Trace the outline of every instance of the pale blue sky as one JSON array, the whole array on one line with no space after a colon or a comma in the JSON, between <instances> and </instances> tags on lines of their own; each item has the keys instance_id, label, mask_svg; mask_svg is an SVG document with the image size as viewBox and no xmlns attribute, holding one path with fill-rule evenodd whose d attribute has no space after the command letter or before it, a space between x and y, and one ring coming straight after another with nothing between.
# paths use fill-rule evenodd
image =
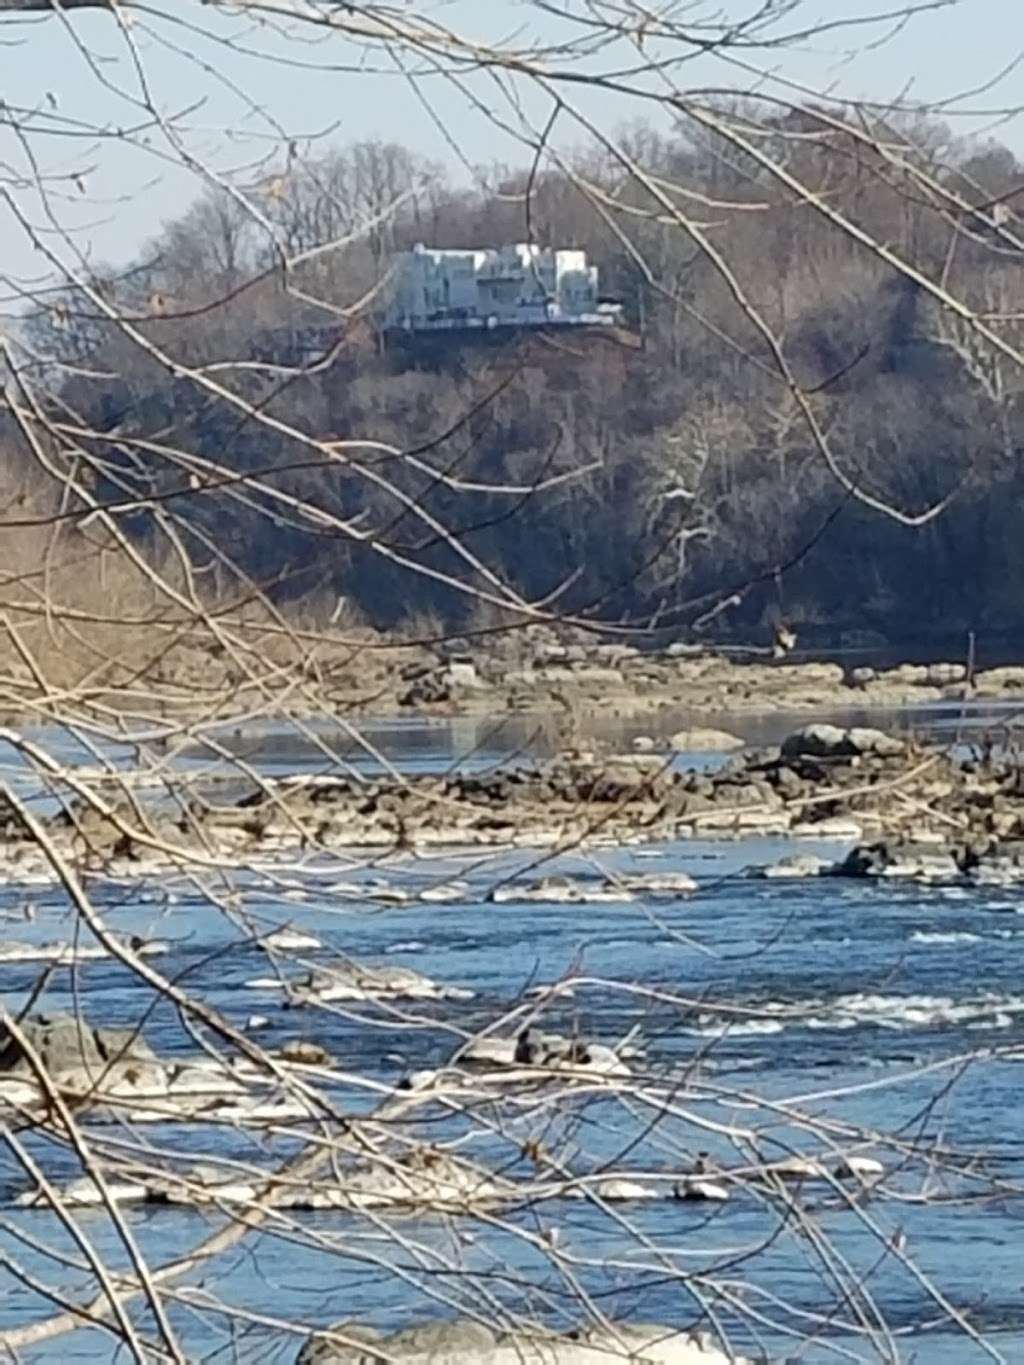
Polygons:
<instances>
[{"instance_id":1,"label":"pale blue sky","mask_svg":"<svg viewBox=\"0 0 1024 1365\"><path fill-rule=\"evenodd\" d=\"M295 137L332 129L329 140L339 142L370 137L393 139L449 166L455 178L465 178L448 143L403 76L323 68L354 63L360 54L340 41L303 45L260 34L244 19L221 20L218 31L264 51L284 52L308 65L273 64L203 39L186 25L217 22L207 6L167 0L166 8L179 22L160 21L144 11L133 28L155 103L166 116L202 102L188 117L187 150L221 170L249 163L272 143L266 117ZM201 187L201 175L170 164L165 136L155 129L143 150L111 138L98 143L86 130L99 124L111 130L141 121L139 111L123 93L140 89L129 47L106 12L78 11L69 16L0 21L0 98L10 107L39 109L56 133L62 119L77 121L84 135L73 139L45 133L37 120L29 145L45 171L66 178L55 185L54 205L65 224L75 224L75 244L94 260L127 263L164 222L182 212ZM929 102L961 96L952 123L959 132L990 132L1024 155L1024 117L1001 120L996 112L1024 103L1024 0L953 0L917 17L882 45L886 25L830 33L800 47L750 56L771 78L764 88L786 93L779 81L801 82L854 97L885 101L899 96ZM505 35L551 41L559 35L559 21L539 15L526 0L432 0L429 12L451 29L492 39ZM420 85L440 119L472 163L526 160L526 153L451 86L435 78ZM0 202L0 307L10 308L11 292L2 278L19 277L24 285L47 268L8 209ZM874 14L898 6L899 0L806 0L781 28L792 31L818 19ZM687 64L677 78L689 86L755 87L756 76L717 58L702 57ZM573 91L569 93L605 129L651 113L643 101ZM0 127L0 180L26 169L26 147ZM713 0L704 7L691 4L686 17L747 14L757 0ZM30 191L14 189L21 210L45 229L37 199ZM500 107L501 97L489 79L477 78L472 89L492 108ZM527 115L543 118L544 101L527 92ZM565 123L562 141L579 141L582 134ZM68 245L47 237L62 256L69 257ZM997 85L970 94L1001 74ZM424 3L406 7L423 13Z\"/></svg>"}]
</instances>

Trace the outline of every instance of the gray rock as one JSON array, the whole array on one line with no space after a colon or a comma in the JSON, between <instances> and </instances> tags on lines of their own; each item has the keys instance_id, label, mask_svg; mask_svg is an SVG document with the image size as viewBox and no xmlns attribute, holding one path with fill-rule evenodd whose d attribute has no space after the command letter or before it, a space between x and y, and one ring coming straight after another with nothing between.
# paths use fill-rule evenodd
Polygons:
<instances>
[{"instance_id":1,"label":"gray rock","mask_svg":"<svg viewBox=\"0 0 1024 1365\"><path fill-rule=\"evenodd\" d=\"M890 844L879 842L871 845L859 845L852 849L843 862L828 870L831 875L849 877L881 877L926 881L945 881L958 880L962 874L952 849L939 845Z\"/></svg>"},{"instance_id":2,"label":"gray rock","mask_svg":"<svg viewBox=\"0 0 1024 1365\"><path fill-rule=\"evenodd\" d=\"M847 733L848 740L856 754L872 754L882 757L891 757L903 754L906 748L905 741L874 728L862 727L852 727Z\"/></svg>"},{"instance_id":3,"label":"gray rock","mask_svg":"<svg viewBox=\"0 0 1024 1365\"><path fill-rule=\"evenodd\" d=\"M906 747L903 741L880 730L866 727L843 728L828 724L819 723L804 727L787 737L782 746L782 755L786 758L810 757L831 758L851 757L871 754L883 757L901 755Z\"/></svg>"},{"instance_id":4,"label":"gray rock","mask_svg":"<svg viewBox=\"0 0 1024 1365\"><path fill-rule=\"evenodd\" d=\"M791 758L808 756L815 757L827 757L850 756L854 751L849 743L847 730L833 725L819 723L804 727L790 735L785 739L781 747L782 757Z\"/></svg>"},{"instance_id":5,"label":"gray rock","mask_svg":"<svg viewBox=\"0 0 1024 1365\"><path fill-rule=\"evenodd\" d=\"M849 676L850 684L855 687L864 687L875 681L878 675L875 669L870 667L864 666L852 670Z\"/></svg>"},{"instance_id":6,"label":"gray rock","mask_svg":"<svg viewBox=\"0 0 1024 1365\"><path fill-rule=\"evenodd\" d=\"M80 1091L98 1087L104 1091L123 1093L134 1088L146 1093L167 1088L166 1073L144 1037L131 1030L95 1027L70 1015L39 1016L21 1021L20 1029L55 1085ZM19 1042L5 1029L0 1028L0 1073L32 1079L35 1073Z\"/></svg>"},{"instance_id":7,"label":"gray rock","mask_svg":"<svg viewBox=\"0 0 1024 1365\"><path fill-rule=\"evenodd\" d=\"M296 1365L361 1365L365 1362L373 1363L379 1358L372 1348L376 1346L383 1347L385 1338L382 1333L370 1327L343 1321L334 1325L331 1330L346 1338L352 1344L344 1344L323 1339L315 1334L309 1338L300 1351L296 1359Z\"/></svg>"},{"instance_id":8,"label":"gray rock","mask_svg":"<svg viewBox=\"0 0 1024 1365\"><path fill-rule=\"evenodd\" d=\"M669 747L676 752L694 753L715 752L730 752L744 747L744 741L735 735L718 729L697 727L678 731L669 738Z\"/></svg>"},{"instance_id":9,"label":"gray rock","mask_svg":"<svg viewBox=\"0 0 1024 1365\"><path fill-rule=\"evenodd\" d=\"M940 686L959 683L965 681L967 676L966 665L954 663L936 663L928 666L928 681L931 685Z\"/></svg>"},{"instance_id":10,"label":"gray rock","mask_svg":"<svg viewBox=\"0 0 1024 1365\"><path fill-rule=\"evenodd\" d=\"M820 876L829 866L826 860L812 854L803 854L786 857L775 864L758 869L756 875L769 879L804 879Z\"/></svg>"},{"instance_id":11,"label":"gray rock","mask_svg":"<svg viewBox=\"0 0 1024 1365\"><path fill-rule=\"evenodd\" d=\"M709 1332L684 1332L659 1324L614 1324L612 1328L584 1327L563 1335L533 1336L520 1332L497 1335L483 1325L467 1319L457 1319L451 1322L420 1325L388 1336L344 1322L335 1329L360 1345L333 1345L314 1333L301 1350L295 1365L379 1365L393 1361L397 1365L609 1365L613 1361L633 1361L647 1365L751 1365L747 1357L722 1354Z\"/></svg>"}]
</instances>

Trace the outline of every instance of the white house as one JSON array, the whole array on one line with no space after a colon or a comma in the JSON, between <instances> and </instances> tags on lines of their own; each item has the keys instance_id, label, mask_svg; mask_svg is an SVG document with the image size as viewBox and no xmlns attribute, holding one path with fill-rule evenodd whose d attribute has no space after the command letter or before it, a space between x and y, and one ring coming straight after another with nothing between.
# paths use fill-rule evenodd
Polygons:
<instances>
[{"instance_id":1,"label":"white house","mask_svg":"<svg viewBox=\"0 0 1024 1365\"><path fill-rule=\"evenodd\" d=\"M420 245L397 256L385 317L385 329L414 332L509 326L608 325L619 320L620 306L599 302L597 268L588 265L585 251L542 248L524 242L495 249L433 249Z\"/></svg>"}]
</instances>

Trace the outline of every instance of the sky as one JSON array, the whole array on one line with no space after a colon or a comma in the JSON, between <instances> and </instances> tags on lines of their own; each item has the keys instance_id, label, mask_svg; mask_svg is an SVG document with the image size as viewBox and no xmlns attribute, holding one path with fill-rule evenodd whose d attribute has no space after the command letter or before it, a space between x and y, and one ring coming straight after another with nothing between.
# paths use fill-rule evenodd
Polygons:
<instances>
[{"instance_id":1,"label":"sky","mask_svg":"<svg viewBox=\"0 0 1024 1365\"><path fill-rule=\"evenodd\" d=\"M126 40L108 12L83 10L22 20L0 16L0 197L5 189L17 212L0 198L0 313L16 310L19 296L52 270L53 261L31 244L34 236L62 261L120 264L133 260L166 222L181 214L204 186L203 167L253 177L258 159L277 153L282 133L295 140L300 155L366 137L394 140L446 166L454 179L469 178L463 163L526 162L530 154L516 138L496 128L486 110L514 119L514 112L489 77L477 77L464 93L435 76L414 84L380 57L372 61L343 41L314 42L310 32L283 19L256 25L250 15L220 16L192 0L154 0L134 14ZM1006 113L1024 102L1024 0L939 0L901 27L890 22L831 32L773 51L753 53L742 68L716 57L698 57L676 74L686 86L762 90L798 99L802 87L868 100L954 101L946 114L956 133L996 136L1024 157L1024 117ZM565 32L564 23L527 0L401 0L392 9L422 15L483 40L552 41ZM900 0L803 0L778 27L788 32L825 20L893 12ZM585 118L608 130L653 113L650 103L568 88ZM661 0L660 8L684 11L687 21L748 14L761 0ZM143 122L138 96L143 82L154 106L181 131L175 147L158 127L123 138L116 134ZM50 208L69 238L56 231L24 176L32 159L50 180ZM533 89L522 89L524 121L542 124L549 104ZM582 142L583 129L562 115L554 143ZM265 0L264 11L302 5L307 0ZM550 0L550 8L584 9L582 0ZM196 24L230 41L230 47L199 34ZM32 127L22 138L10 128L16 112L21 128Z\"/></svg>"}]
</instances>

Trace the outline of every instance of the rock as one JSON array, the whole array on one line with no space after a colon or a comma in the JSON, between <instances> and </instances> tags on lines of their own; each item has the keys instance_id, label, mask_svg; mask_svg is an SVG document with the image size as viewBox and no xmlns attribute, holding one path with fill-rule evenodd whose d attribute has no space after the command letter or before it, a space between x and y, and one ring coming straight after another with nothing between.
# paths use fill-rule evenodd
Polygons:
<instances>
[{"instance_id":1,"label":"rock","mask_svg":"<svg viewBox=\"0 0 1024 1365\"><path fill-rule=\"evenodd\" d=\"M298 1039L293 1039L284 1044L279 1050L277 1055L284 1061L295 1064L311 1066L328 1066L332 1065L333 1060L329 1052L318 1044Z\"/></svg>"},{"instance_id":2,"label":"rock","mask_svg":"<svg viewBox=\"0 0 1024 1365\"><path fill-rule=\"evenodd\" d=\"M450 883L433 885L423 888L418 894L418 900L427 903L456 903L465 899L469 890L469 883L462 881L456 881Z\"/></svg>"},{"instance_id":3,"label":"rock","mask_svg":"<svg viewBox=\"0 0 1024 1365\"><path fill-rule=\"evenodd\" d=\"M857 667L852 670L849 676L850 684L855 687L862 688L875 681L878 675L875 669L870 667Z\"/></svg>"},{"instance_id":4,"label":"rock","mask_svg":"<svg viewBox=\"0 0 1024 1365\"><path fill-rule=\"evenodd\" d=\"M817 820L803 821L792 826L790 832L793 837L802 837L834 840L860 840L863 836L863 826L856 820L839 816L835 816Z\"/></svg>"},{"instance_id":5,"label":"rock","mask_svg":"<svg viewBox=\"0 0 1024 1365\"><path fill-rule=\"evenodd\" d=\"M429 1360L449 1354L465 1354L471 1359L478 1359L481 1353L493 1349L497 1340L494 1332L483 1324L470 1319L457 1319L449 1322L430 1322L404 1329L393 1334L387 1340L388 1353L402 1359L419 1355Z\"/></svg>"},{"instance_id":6,"label":"rock","mask_svg":"<svg viewBox=\"0 0 1024 1365\"><path fill-rule=\"evenodd\" d=\"M888 734L878 729L865 727L852 727L847 732L847 738L856 754L872 754L882 757L893 757L903 755L907 746L902 739Z\"/></svg>"},{"instance_id":7,"label":"rock","mask_svg":"<svg viewBox=\"0 0 1024 1365\"><path fill-rule=\"evenodd\" d=\"M451 658L443 676L444 681L450 688L468 690L477 690L483 688L487 688L488 684L479 675L474 661L467 656L456 655Z\"/></svg>"},{"instance_id":8,"label":"rock","mask_svg":"<svg viewBox=\"0 0 1024 1365\"><path fill-rule=\"evenodd\" d=\"M787 737L781 747L782 755L787 758L793 758L805 756L826 757L848 756L854 752L848 741L848 732L844 729L830 724L813 724L802 728Z\"/></svg>"},{"instance_id":9,"label":"rock","mask_svg":"<svg viewBox=\"0 0 1024 1365\"><path fill-rule=\"evenodd\" d=\"M167 1089L167 1073L143 1037L136 1031L92 1026L86 1021L69 1015L39 1016L21 1021L20 1028L54 1084L81 1094L98 1089L102 1093L159 1093ZM17 1040L4 1028L0 1026L0 1073L34 1081L35 1072Z\"/></svg>"},{"instance_id":10,"label":"rock","mask_svg":"<svg viewBox=\"0 0 1024 1365\"><path fill-rule=\"evenodd\" d=\"M550 876L537 881L518 882L513 881L494 887L488 898L495 904L514 903L577 904L600 903L627 903L633 900L633 895L625 886L617 885L605 879Z\"/></svg>"},{"instance_id":11,"label":"rock","mask_svg":"<svg viewBox=\"0 0 1024 1365\"><path fill-rule=\"evenodd\" d=\"M824 859L812 854L802 854L785 857L775 864L757 869L756 875L768 879L803 879L821 876L831 865Z\"/></svg>"},{"instance_id":12,"label":"rock","mask_svg":"<svg viewBox=\"0 0 1024 1365\"><path fill-rule=\"evenodd\" d=\"M314 936L291 928L286 927L271 932L260 938L259 944L265 951L314 950L322 948L322 942Z\"/></svg>"},{"instance_id":13,"label":"rock","mask_svg":"<svg viewBox=\"0 0 1024 1365\"><path fill-rule=\"evenodd\" d=\"M673 1190L674 1198L686 1202L727 1202L730 1196L725 1185L705 1177L691 1176L678 1183Z\"/></svg>"},{"instance_id":14,"label":"rock","mask_svg":"<svg viewBox=\"0 0 1024 1365\"><path fill-rule=\"evenodd\" d=\"M1024 666L1006 666L982 671L975 676L975 687L978 692L983 694L1024 693Z\"/></svg>"},{"instance_id":15,"label":"rock","mask_svg":"<svg viewBox=\"0 0 1024 1365\"><path fill-rule=\"evenodd\" d=\"M748 1358L721 1352L708 1332L683 1332L671 1327L653 1324L613 1324L610 1328L583 1326L565 1334L498 1333L473 1319L459 1319L416 1325L388 1335L344 1321L333 1328L351 1344L335 1344L314 1332L301 1349L295 1365L382 1365L386 1361L395 1365L609 1365L614 1361L642 1363L646 1365L752 1365Z\"/></svg>"},{"instance_id":16,"label":"rock","mask_svg":"<svg viewBox=\"0 0 1024 1365\"><path fill-rule=\"evenodd\" d=\"M614 1050L602 1044L543 1033L536 1029L528 1029L515 1038L498 1038L488 1037L472 1040L457 1052L454 1061L503 1068L537 1067L548 1070L568 1070L615 1076L629 1076L629 1068Z\"/></svg>"},{"instance_id":17,"label":"rock","mask_svg":"<svg viewBox=\"0 0 1024 1365\"><path fill-rule=\"evenodd\" d=\"M784 758L815 757L832 759L870 754L886 757L904 754L906 746L903 741L880 730L864 727L843 728L828 724L811 724L789 735L780 747Z\"/></svg>"},{"instance_id":18,"label":"rock","mask_svg":"<svg viewBox=\"0 0 1024 1365\"><path fill-rule=\"evenodd\" d=\"M931 685L938 686L960 683L966 680L967 670L965 665L953 663L936 663L928 666L927 679Z\"/></svg>"},{"instance_id":19,"label":"rock","mask_svg":"<svg viewBox=\"0 0 1024 1365\"><path fill-rule=\"evenodd\" d=\"M409 968L393 966L372 966L365 964L345 963L313 973L298 991L299 995L324 1001L387 998L445 1000L468 1000L474 998L474 992L441 984Z\"/></svg>"},{"instance_id":20,"label":"rock","mask_svg":"<svg viewBox=\"0 0 1024 1365\"><path fill-rule=\"evenodd\" d=\"M892 844L878 842L870 845L859 845L852 849L844 861L829 868L829 875L845 877L886 877L925 881L952 881L961 879L962 873L952 849L930 845Z\"/></svg>"},{"instance_id":21,"label":"rock","mask_svg":"<svg viewBox=\"0 0 1024 1365\"><path fill-rule=\"evenodd\" d=\"M98 942L76 943L55 942L36 944L9 941L0 944L0 962L46 962L55 965L66 965L86 961L107 959L110 955L104 944ZM158 956L168 952L167 944L159 941L148 941L138 937L124 941L124 946L140 957Z\"/></svg>"},{"instance_id":22,"label":"rock","mask_svg":"<svg viewBox=\"0 0 1024 1365\"><path fill-rule=\"evenodd\" d=\"M562 1064L573 1066L587 1066L591 1060L587 1044L577 1039L570 1039L554 1034L546 1034L535 1028L527 1028L517 1038L513 1061L520 1065L550 1067Z\"/></svg>"},{"instance_id":23,"label":"rock","mask_svg":"<svg viewBox=\"0 0 1024 1365\"><path fill-rule=\"evenodd\" d=\"M877 1179L885 1176L885 1167L875 1159L853 1155L839 1160L833 1173L837 1179L844 1180L854 1179L859 1180Z\"/></svg>"},{"instance_id":24,"label":"rock","mask_svg":"<svg viewBox=\"0 0 1024 1365\"><path fill-rule=\"evenodd\" d=\"M677 731L669 738L669 747L676 752L687 753L728 752L744 748L744 741L731 733L711 728L694 728Z\"/></svg>"},{"instance_id":25,"label":"rock","mask_svg":"<svg viewBox=\"0 0 1024 1365\"><path fill-rule=\"evenodd\" d=\"M658 1192L647 1184L621 1177L610 1177L598 1181L588 1186L589 1190L598 1198L607 1202L630 1202L660 1198ZM585 1192L581 1192L581 1197L586 1197Z\"/></svg>"},{"instance_id":26,"label":"rock","mask_svg":"<svg viewBox=\"0 0 1024 1365\"><path fill-rule=\"evenodd\" d=\"M620 878L620 884L633 895L669 896L674 897L691 894L699 890L699 884L686 872L665 873L627 874Z\"/></svg>"},{"instance_id":27,"label":"rock","mask_svg":"<svg viewBox=\"0 0 1024 1365\"><path fill-rule=\"evenodd\" d=\"M635 753L640 754L650 754L654 753L657 747L655 740L650 736L645 735L635 736L632 742L632 747Z\"/></svg>"}]
</instances>

